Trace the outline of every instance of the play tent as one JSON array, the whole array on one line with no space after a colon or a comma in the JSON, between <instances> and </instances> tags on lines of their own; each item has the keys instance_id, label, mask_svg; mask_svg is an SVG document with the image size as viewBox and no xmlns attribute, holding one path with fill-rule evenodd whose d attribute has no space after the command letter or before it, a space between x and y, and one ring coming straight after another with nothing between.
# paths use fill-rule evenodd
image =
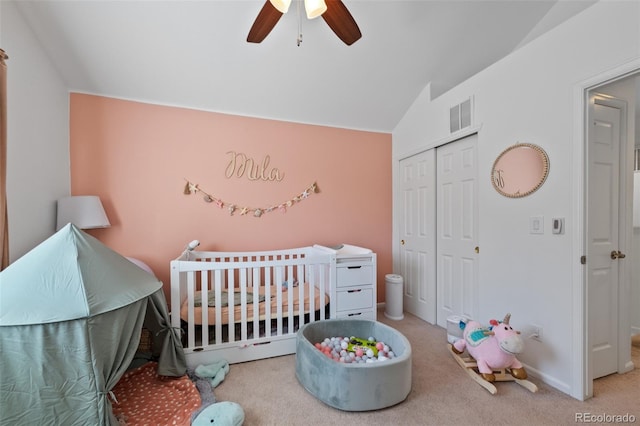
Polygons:
<instances>
[{"instance_id":1,"label":"play tent","mask_svg":"<svg viewBox=\"0 0 640 426\"><path fill-rule=\"evenodd\" d=\"M157 278L87 234L69 224L0 273L0 425L62 424L67 425L117 425L112 409L109 393L131 364L138 347L143 326L151 330L156 339L159 359L158 374L166 376L181 376L185 374L186 364L178 333L170 325L162 284Z\"/></svg>"}]
</instances>

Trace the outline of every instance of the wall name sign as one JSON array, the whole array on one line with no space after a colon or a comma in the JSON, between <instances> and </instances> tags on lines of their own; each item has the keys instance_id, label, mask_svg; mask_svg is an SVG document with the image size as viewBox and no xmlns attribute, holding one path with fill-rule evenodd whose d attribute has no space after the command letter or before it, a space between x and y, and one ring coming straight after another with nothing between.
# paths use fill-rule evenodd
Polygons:
<instances>
[{"instance_id":1,"label":"wall name sign","mask_svg":"<svg viewBox=\"0 0 640 426\"><path fill-rule=\"evenodd\" d=\"M225 171L225 177L229 179L234 177L241 178L245 177L251 181L255 181L259 180L266 181L282 181L284 178L284 173L277 168L270 166L270 156L266 155L259 163L252 158L243 153L238 153L234 151L230 151L226 153L231 157Z\"/></svg>"},{"instance_id":2,"label":"wall name sign","mask_svg":"<svg viewBox=\"0 0 640 426\"><path fill-rule=\"evenodd\" d=\"M255 217L260 217L266 213L277 211L282 213L286 213L287 209L305 200L311 195L319 192L318 186L315 182L307 187L301 192L282 202L272 204L267 206L255 207L224 201L211 193L204 191L198 184L185 179L187 182L183 191L185 195L200 194L205 202L215 204L221 209L226 209L231 216L238 212L240 216L251 215ZM279 182L283 180L284 174L278 168L270 167L270 156L266 155L261 162L257 162L252 158L243 153L238 153L234 151L228 151L227 154L230 155L230 160L225 169L225 176L228 180L234 177L239 178L245 177L251 181L275 181Z\"/></svg>"}]
</instances>

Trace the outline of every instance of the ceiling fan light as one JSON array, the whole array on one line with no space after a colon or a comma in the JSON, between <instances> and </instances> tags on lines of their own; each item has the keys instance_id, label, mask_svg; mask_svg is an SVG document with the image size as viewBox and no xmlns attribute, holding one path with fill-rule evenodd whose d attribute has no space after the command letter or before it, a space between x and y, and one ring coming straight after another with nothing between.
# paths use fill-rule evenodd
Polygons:
<instances>
[{"instance_id":1,"label":"ceiling fan light","mask_svg":"<svg viewBox=\"0 0 640 426\"><path fill-rule=\"evenodd\" d=\"M305 0L305 8L308 19L312 19L316 18L320 16L327 10L327 6L324 0Z\"/></svg>"},{"instance_id":2,"label":"ceiling fan light","mask_svg":"<svg viewBox=\"0 0 640 426\"><path fill-rule=\"evenodd\" d=\"M287 13L291 3L291 0L270 0L270 2L276 9L282 13Z\"/></svg>"}]
</instances>

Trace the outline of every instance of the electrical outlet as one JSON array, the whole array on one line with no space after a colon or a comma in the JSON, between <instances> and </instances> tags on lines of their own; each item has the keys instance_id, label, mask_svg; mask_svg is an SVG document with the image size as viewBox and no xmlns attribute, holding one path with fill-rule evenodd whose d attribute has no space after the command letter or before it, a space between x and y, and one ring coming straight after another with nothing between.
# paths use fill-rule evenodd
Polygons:
<instances>
[{"instance_id":1,"label":"electrical outlet","mask_svg":"<svg viewBox=\"0 0 640 426\"><path fill-rule=\"evenodd\" d=\"M531 326L531 333L530 337L535 340L542 341L543 334L543 330L541 326L535 324Z\"/></svg>"}]
</instances>

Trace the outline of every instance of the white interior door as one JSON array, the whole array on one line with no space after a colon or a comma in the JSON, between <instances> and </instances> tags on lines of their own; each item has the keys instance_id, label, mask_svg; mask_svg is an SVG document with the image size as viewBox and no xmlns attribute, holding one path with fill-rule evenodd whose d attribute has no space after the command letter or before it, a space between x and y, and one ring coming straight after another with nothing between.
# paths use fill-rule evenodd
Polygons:
<instances>
[{"instance_id":1,"label":"white interior door","mask_svg":"<svg viewBox=\"0 0 640 426\"><path fill-rule=\"evenodd\" d=\"M401 202L400 207L400 228L399 232L400 242L400 273L404 280L404 310L432 324L436 323L436 285L435 256L435 149L431 149L402 160L399 164Z\"/></svg>"},{"instance_id":2,"label":"white interior door","mask_svg":"<svg viewBox=\"0 0 640 426\"><path fill-rule=\"evenodd\" d=\"M437 162L437 223L436 230L437 260L437 324L445 328L448 315L464 315L474 319L477 313L478 253L478 239L477 134L465 138L437 148L436 158Z\"/></svg>"},{"instance_id":3,"label":"white interior door","mask_svg":"<svg viewBox=\"0 0 640 426\"><path fill-rule=\"evenodd\" d=\"M588 122L588 169L586 199L587 205L586 233L587 237L587 294L588 344L590 352L590 366L593 379L618 372L618 324L620 259L618 254L620 225L619 220L621 163L620 156L623 132L621 131L624 103L597 95L590 98Z\"/></svg>"}]
</instances>

